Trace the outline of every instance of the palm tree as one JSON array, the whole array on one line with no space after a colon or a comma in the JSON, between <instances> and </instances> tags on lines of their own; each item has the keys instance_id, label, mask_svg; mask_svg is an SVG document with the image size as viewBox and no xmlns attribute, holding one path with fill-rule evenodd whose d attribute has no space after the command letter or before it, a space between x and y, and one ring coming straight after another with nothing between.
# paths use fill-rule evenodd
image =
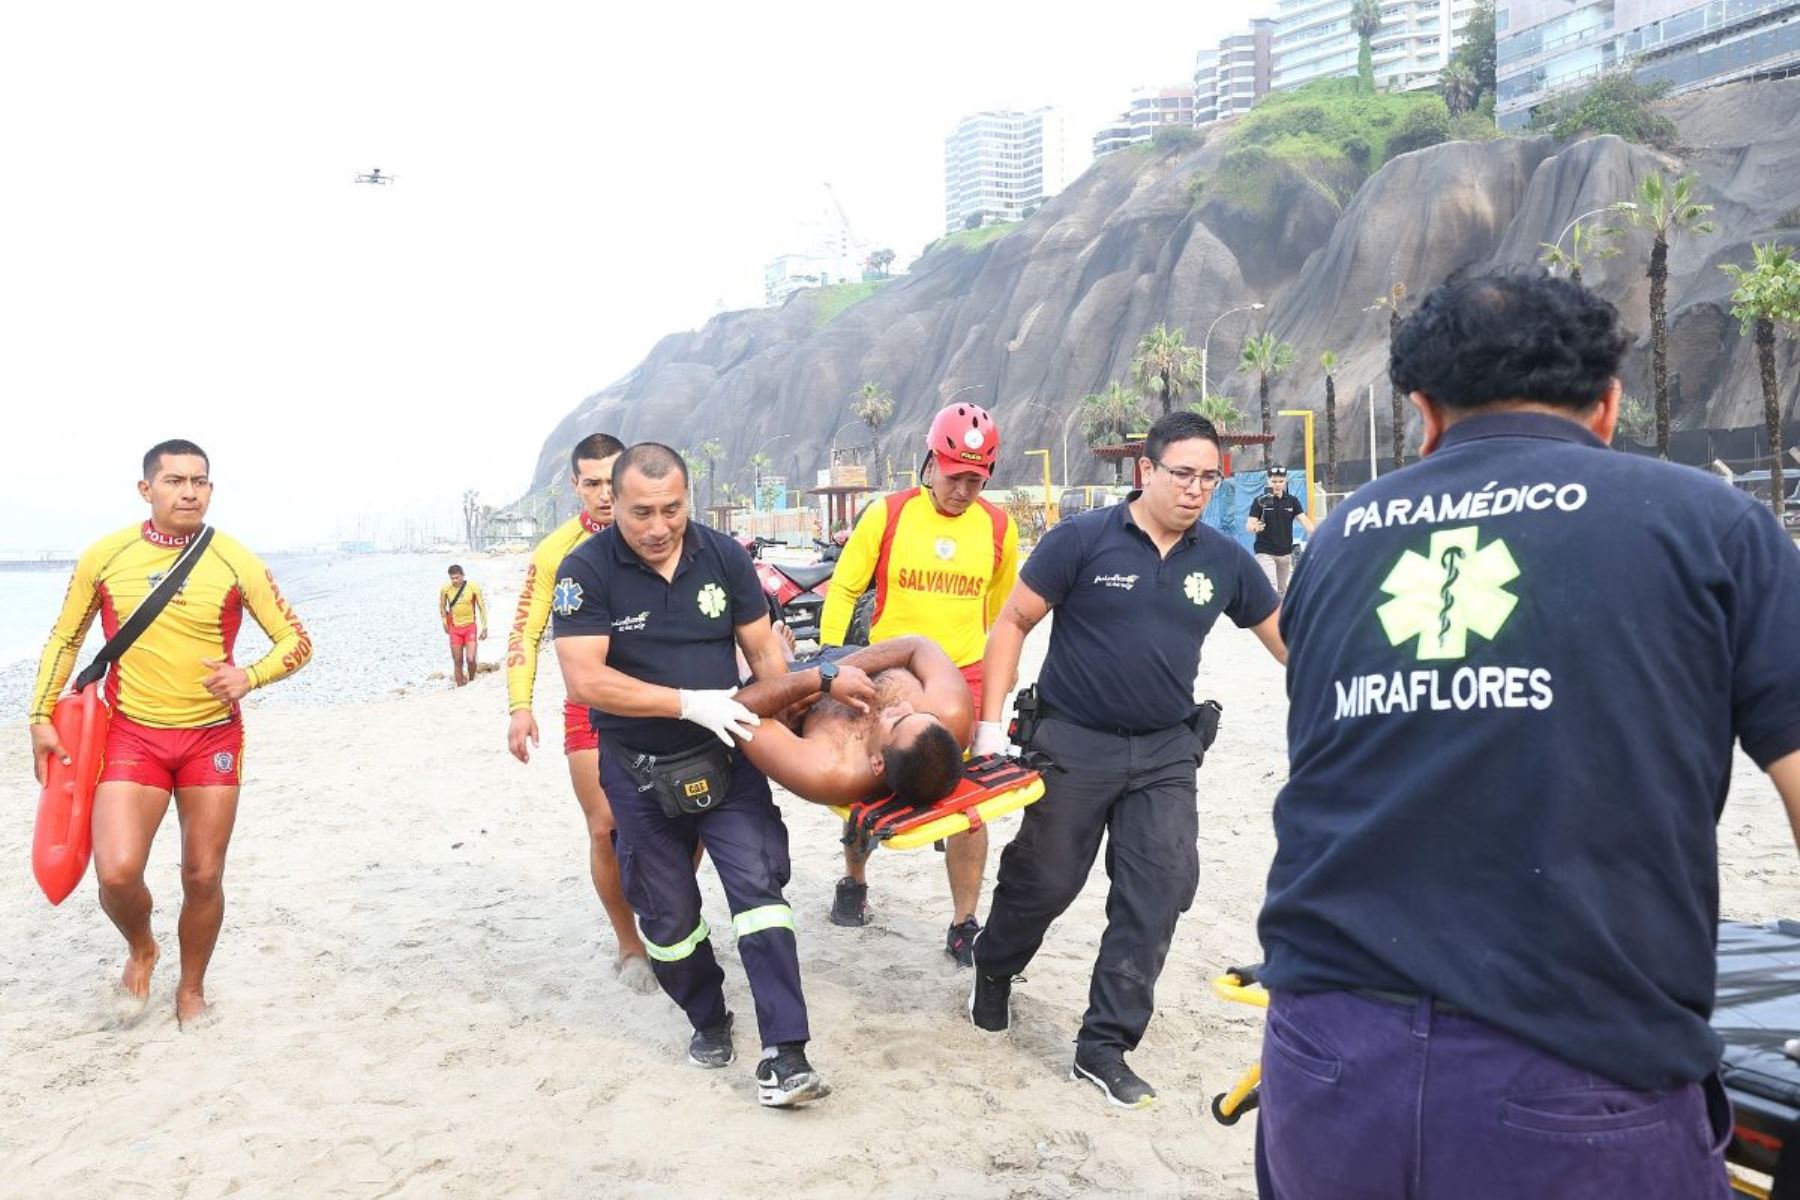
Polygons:
<instances>
[{"instance_id":1,"label":"palm tree","mask_svg":"<svg viewBox=\"0 0 1800 1200\"><path fill-rule=\"evenodd\" d=\"M1553 273L1559 268L1565 269L1572 281L1578 284L1582 283L1582 264L1584 260L1598 260L1616 257L1620 252L1618 247L1609 243L1619 232L1610 226L1577 222L1570 230L1570 250L1564 251L1559 244L1541 243L1543 251L1539 260Z\"/></svg>"},{"instance_id":2,"label":"palm tree","mask_svg":"<svg viewBox=\"0 0 1800 1200\"><path fill-rule=\"evenodd\" d=\"M1206 397L1189 405L1189 409L1209 421L1222 433L1235 429L1243 420L1245 414L1239 409L1231 397L1217 393L1209 393Z\"/></svg>"},{"instance_id":3,"label":"palm tree","mask_svg":"<svg viewBox=\"0 0 1800 1200\"><path fill-rule=\"evenodd\" d=\"M1738 285L1732 297L1732 313L1743 322L1744 332L1754 331L1764 402L1765 425L1771 457L1771 499L1774 513L1779 520L1784 512L1782 413L1775 360L1776 325L1784 326L1791 332L1800 328L1800 262L1795 259L1792 246L1768 244L1753 246L1754 262L1750 268L1728 265L1721 267Z\"/></svg>"},{"instance_id":4,"label":"palm tree","mask_svg":"<svg viewBox=\"0 0 1800 1200\"><path fill-rule=\"evenodd\" d=\"M1405 425L1405 413L1404 398L1397 386L1391 386L1391 420L1393 468L1398 469L1404 465ZM1402 319L1400 312L1402 303L1406 294L1406 285L1402 282L1395 280L1386 296L1377 299L1371 308L1385 308L1388 312L1388 317L1391 357L1393 343Z\"/></svg>"},{"instance_id":5,"label":"palm tree","mask_svg":"<svg viewBox=\"0 0 1800 1200\"><path fill-rule=\"evenodd\" d=\"M1114 444L1128 440L1135 427L1148 423L1149 417L1137 392L1115 381L1109 384L1105 392L1085 396L1080 403L1080 416L1083 433L1090 445ZM1115 459L1115 482L1122 482L1124 459Z\"/></svg>"},{"instance_id":6,"label":"palm tree","mask_svg":"<svg viewBox=\"0 0 1800 1200\"><path fill-rule=\"evenodd\" d=\"M1272 416L1269 399L1269 382L1271 378L1284 372L1292 366L1294 359L1294 349L1290 344L1279 341L1272 332L1249 336L1243 344L1237 369L1247 375L1254 373L1258 378L1259 411L1262 436L1270 437L1272 433ZM1263 455L1265 466L1270 461L1271 443L1264 443Z\"/></svg>"},{"instance_id":7,"label":"palm tree","mask_svg":"<svg viewBox=\"0 0 1800 1200\"><path fill-rule=\"evenodd\" d=\"M1652 233L1653 240L1649 266L1653 380L1658 456L1668 458L1671 417L1667 381L1667 258L1670 243L1682 236L1715 233L1717 226L1703 218L1714 207L1694 200L1695 175L1684 175L1672 183L1659 172L1640 180L1635 199L1637 207L1619 211L1629 223Z\"/></svg>"},{"instance_id":8,"label":"palm tree","mask_svg":"<svg viewBox=\"0 0 1800 1200\"><path fill-rule=\"evenodd\" d=\"M887 476L884 456L878 431L892 416L895 406L891 394L880 384L866 381L851 399L851 414L868 427L874 452L875 482L879 488Z\"/></svg>"},{"instance_id":9,"label":"palm tree","mask_svg":"<svg viewBox=\"0 0 1800 1200\"><path fill-rule=\"evenodd\" d=\"M762 478L764 474L772 464L772 458L759 451L751 456L748 463L752 471L752 488L750 493L753 504L764 501L762 483Z\"/></svg>"},{"instance_id":10,"label":"palm tree","mask_svg":"<svg viewBox=\"0 0 1800 1200\"><path fill-rule=\"evenodd\" d=\"M1372 57L1372 39L1379 31L1382 23L1381 0L1355 0L1351 14L1351 25L1359 40L1358 65L1358 78L1365 90L1373 92L1374 88Z\"/></svg>"},{"instance_id":11,"label":"palm tree","mask_svg":"<svg viewBox=\"0 0 1800 1200\"><path fill-rule=\"evenodd\" d=\"M1159 324L1140 339L1132 366L1133 381L1145 396L1158 396L1161 401L1162 416L1173 412L1175 404L1188 389L1202 382L1198 350L1186 343L1184 331Z\"/></svg>"},{"instance_id":12,"label":"palm tree","mask_svg":"<svg viewBox=\"0 0 1800 1200\"><path fill-rule=\"evenodd\" d=\"M1453 61L1439 73L1440 92L1452 117L1464 114L1472 110L1479 95L1480 85L1473 71L1462 62Z\"/></svg>"},{"instance_id":13,"label":"palm tree","mask_svg":"<svg viewBox=\"0 0 1800 1200\"><path fill-rule=\"evenodd\" d=\"M1325 476L1325 486L1328 491L1336 488L1338 460L1337 418L1335 375L1339 365L1339 357L1335 352L1328 350L1321 353L1319 361L1324 374L1325 392L1324 406L1326 455Z\"/></svg>"},{"instance_id":14,"label":"palm tree","mask_svg":"<svg viewBox=\"0 0 1800 1200\"><path fill-rule=\"evenodd\" d=\"M703 475L708 484L708 507L713 507L716 503L715 491L716 477L716 462L724 453L725 448L718 440L709 438L699 446L698 456L704 464Z\"/></svg>"}]
</instances>

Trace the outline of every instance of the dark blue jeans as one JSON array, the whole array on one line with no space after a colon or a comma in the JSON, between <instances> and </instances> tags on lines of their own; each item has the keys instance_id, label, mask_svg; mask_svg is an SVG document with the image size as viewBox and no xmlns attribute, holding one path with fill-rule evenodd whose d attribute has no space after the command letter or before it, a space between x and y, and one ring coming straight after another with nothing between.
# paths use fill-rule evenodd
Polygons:
<instances>
[{"instance_id":1,"label":"dark blue jeans","mask_svg":"<svg viewBox=\"0 0 1800 1200\"><path fill-rule=\"evenodd\" d=\"M1259 1195L1267 1200L1728 1200L1723 1154L1731 1126L1729 1103L1717 1078L1663 1091L1633 1091L1565 1062L1472 1017L1443 1014L1423 999L1406 1005L1345 992L1272 996L1265 1031L1256 1163Z\"/></svg>"},{"instance_id":2,"label":"dark blue jeans","mask_svg":"<svg viewBox=\"0 0 1800 1200\"><path fill-rule=\"evenodd\" d=\"M702 845L718 874L732 912L740 956L751 987L763 1046L809 1040L792 914L781 892L791 874L787 833L765 777L737 750L725 800L706 814L665 817L653 793L641 793L614 753L601 754L601 781L615 819L615 841L624 893L636 914L656 978L697 1029L717 1024L726 1014L722 975L701 910L701 896L693 867L695 846Z\"/></svg>"}]
</instances>

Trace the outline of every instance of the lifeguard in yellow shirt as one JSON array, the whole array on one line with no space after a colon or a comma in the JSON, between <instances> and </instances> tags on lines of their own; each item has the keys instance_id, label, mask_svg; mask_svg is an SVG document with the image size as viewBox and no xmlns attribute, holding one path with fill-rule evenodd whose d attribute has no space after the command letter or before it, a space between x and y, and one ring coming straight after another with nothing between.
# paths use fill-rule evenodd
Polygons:
<instances>
[{"instance_id":1,"label":"lifeguard in yellow shirt","mask_svg":"<svg viewBox=\"0 0 1800 1200\"><path fill-rule=\"evenodd\" d=\"M173 794L180 818L183 901L179 920L180 976L175 998L177 1021L188 1025L208 1011L203 981L223 919L222 872L239 799L244 737L238 702L249 692L288 676L311 658L311 640L262 561L236 541L216 532L177 594L108 671L104 693L113 712L92 812L92 848L101 906L126 940L130 954L115 996L120 1020L134 1019L144 1011L159 950L151 931L152 898L143 877L152 842ZM95 615L110 638L202 530L213 491L207 455L194 442L162 442L145 454L139 494L151 507L151 519L107 536L82 554L39 667L31 698L31 739L40 782L50 755L67 758L50 718ZM233 663L234 643L246 611L274 642L268 653L246 668Z\"/></svg>"},{"instance_id":2,"label":"lifeguard in yellow shirt","mask_svg":"<svg viewBox=\"0 0 1800 1200\"><path fill-rule=\"evenodd\" d=\"M508 740L509 751L522 762L529 762L530 749L539 743L539 728L531 710L538 655L550 619L559 566L570 551L612 523L611 472L624 444L608 434L591 434L576 445L571 453L571 485L582 507L578 513L546 536L534 551L523 583L509 639L506 666L510 714ZM645 995L658 991L631 908L625 899L612 840L613 818L599 779L599 743L586 707L565 701L563 708L564 748L570 779L588 828L590 871L593 883L616 937L618 953L615 969L623 983Z\"/></svg>"},{"instance_id":3,"label":"lifeguard in yellow shirt","mask_svg":"<svg viewBox=\"0 0 1800 1200\"><path fill-rule=\"evenodd\" d=\"M438 599L439 615L449 639L454 671L454 686L461 687L475 678L477 665L477 642L488 637L487 606L480 586L466 579L463 569L459 564L448 567L449 582L442 586Z\"/></svg>"},{"instance_id":4,"label":"lifeguard in yellow shirt","mask_svg":"<svg viewBox=\"0 0 1800 1200\"><path fill-rule=\"evenodd\" d=\"M911 634L935 641L961 670L978 708L981 701L981 665L989 628L997 618L1017 576L1018 532L1009 514L980 496L997 458L1001 435L991 415L975 404L953 404L938 412L929 430L920 486L889 495L865 509L837 563L821 618L821 642L826 645L843 644L858 597L873 586L875 596L871 643ZM947 840L946 862L953 902L953 917L945 949L960 965L969 966L988 843L984 826ZM846 849L846 874L838 883L830 920L839 925L867 924L865 861Z\"/></svg>"}]
</instances>

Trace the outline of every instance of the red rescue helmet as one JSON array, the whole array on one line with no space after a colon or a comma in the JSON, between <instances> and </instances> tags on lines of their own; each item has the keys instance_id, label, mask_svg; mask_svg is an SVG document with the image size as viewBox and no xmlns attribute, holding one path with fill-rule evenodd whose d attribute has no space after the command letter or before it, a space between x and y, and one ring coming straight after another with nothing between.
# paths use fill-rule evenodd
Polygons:
<instances>
[{"instance_id":1,"label":"red rescue helmet","mask_svg":"<svg viewBox=\"0 0 1800 1200\"><path fill-rule=\"evenodd\" d=\"M927 446L940 471L947 475L975 473L984 479L990 478L1000 444L998 425L986 410L974 404L952 404L941 410L933 420L927 435Z\"/></svg>"}]
</instances>

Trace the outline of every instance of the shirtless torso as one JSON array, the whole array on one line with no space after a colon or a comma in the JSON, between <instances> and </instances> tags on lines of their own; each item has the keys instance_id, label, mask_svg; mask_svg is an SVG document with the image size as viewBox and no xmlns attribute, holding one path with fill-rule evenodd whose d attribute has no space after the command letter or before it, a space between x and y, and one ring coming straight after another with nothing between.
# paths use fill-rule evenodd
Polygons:
<instances>
[{"instance_id":1,"label":"shirtless torso","mask_svg":"<svg viewBox=\"0 0 1800 1200\"><path fill-rule=\"evenodd\" d=\"M972 734L973 714L969 693L961 674L939 648L922 638L907 638L860 650L840 662L867 670L877 695L866 713L819 693L817 671L800 667L779 685L755 684L738 693L740 701L767 718L780 714L780 720L766 720L744 748L751 761L776 782L807 801L840 805L881 794L884 784L877 754L904 724L928 716L943 724L964 747ZM917 730L909 727L901 736L910 737Z\"/></svg>"}]
</instances>

